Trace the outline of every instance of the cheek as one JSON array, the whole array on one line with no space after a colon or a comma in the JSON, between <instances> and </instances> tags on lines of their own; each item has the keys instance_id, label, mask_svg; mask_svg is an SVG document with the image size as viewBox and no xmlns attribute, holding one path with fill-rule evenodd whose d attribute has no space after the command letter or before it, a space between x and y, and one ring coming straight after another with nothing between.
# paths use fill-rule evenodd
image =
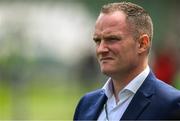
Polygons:
<instances>
[{"instance_id":1,"label":"cheek","mask_svg":"<svg viewBox=\"0 0 180 121\"><path fill-rule=\"evenodd\" d=\"M136 45L132 46L129 48L127 56L128 60L127 61L132 64L132 63L136 63L138 58L138 55L136 46L134 46Z\"/></svg>"},{"instance_id":2,"label":"cheek","mask_svg":"<svg viewBox=\"0 0 180 121\"><path fill-rule=\"evenodd\" d=\"M125 61L130 61L136 58L137 56L137 50L135 45L130 45L132 46L122 46L117 53L119 52L119 54L118 54L120 58L124 60Z\"/></svg>"}]
</instances>

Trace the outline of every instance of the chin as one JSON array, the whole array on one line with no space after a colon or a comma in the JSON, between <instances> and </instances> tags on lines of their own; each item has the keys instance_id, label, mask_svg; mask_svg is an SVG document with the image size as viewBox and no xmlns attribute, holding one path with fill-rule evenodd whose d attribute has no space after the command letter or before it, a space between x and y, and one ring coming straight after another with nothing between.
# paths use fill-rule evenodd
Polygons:
<instances>
[{"instance_id":1,"label":"chin","mask_svg":"<svg viewBox=\"0 0 180 121\"><path fill-rule=\"evenodd\" d=\"M109 76L113 74L115 72L113 70L109 69L102 69L101 67L101 72L106 75Z\"/></svg>"}]
</instances>

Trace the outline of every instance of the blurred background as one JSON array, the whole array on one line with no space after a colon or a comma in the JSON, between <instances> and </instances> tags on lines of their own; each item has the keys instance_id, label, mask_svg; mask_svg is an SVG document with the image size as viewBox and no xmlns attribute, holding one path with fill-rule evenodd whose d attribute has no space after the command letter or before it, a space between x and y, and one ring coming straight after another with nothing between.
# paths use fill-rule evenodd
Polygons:
<instances>
[{"instance_id":1,"label":"blurred background","mask_svg":"<svg viewBox=\"0 0 180 121\"><path fill-rule=\"evenodd\" d=\"M113 2L119 0L34 0L0 0L0 120L72 120L74 110L81 96L88 92L103 86L107 78L101 74L95 57L94 44L92 40L92 35L95 22L100 10L101 6L106 3ZM156 75L167 83L179 89L180 89L180 54L179 56L180 48L180 6L180 0L125 0L136 3L144 7L151 14L154 24L154 34L153 45L150 57L150 64Z\"/></svg>"}]
</instances>

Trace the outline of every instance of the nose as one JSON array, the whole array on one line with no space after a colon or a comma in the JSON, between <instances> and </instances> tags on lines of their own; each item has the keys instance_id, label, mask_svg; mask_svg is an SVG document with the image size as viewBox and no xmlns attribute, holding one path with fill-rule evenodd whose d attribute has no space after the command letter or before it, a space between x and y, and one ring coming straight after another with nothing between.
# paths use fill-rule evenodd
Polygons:
<instances>
[{"instance_id":1,"label":"nose","mask_svg":"<svg viewBox=\"0 0 180 121\"><path fill-rule=\"evenodd\" d=\"M98 44L100 45L97 45L96 50L97 54L106 53L109 51L107 43L103 40Z\"/></svg>"}]
</instances>

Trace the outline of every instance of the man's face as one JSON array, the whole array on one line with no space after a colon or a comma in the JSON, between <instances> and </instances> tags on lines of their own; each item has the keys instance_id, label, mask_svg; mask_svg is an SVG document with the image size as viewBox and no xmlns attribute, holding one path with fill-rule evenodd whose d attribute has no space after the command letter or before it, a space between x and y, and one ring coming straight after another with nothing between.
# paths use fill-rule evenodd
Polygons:
<instances>
[{"instance_id":1,"label":"man's face","mask_svg":"<svg viewBox=\"0 0 180 121\"><path fill-rule=\"evenodd\" d=\"M132 71L131 70L137 66L138 58L138 47L139 45L137 41L133 39L133 35L126 22L126 17L124 13L119 11L109 14L100 14L99 18L97 20L95 28L94 36L93 38L96 44L96 50L97 58L99 62L101 70L103 73L109 76L115 76L128 73Z\"/></svg>"}]
</instances>

